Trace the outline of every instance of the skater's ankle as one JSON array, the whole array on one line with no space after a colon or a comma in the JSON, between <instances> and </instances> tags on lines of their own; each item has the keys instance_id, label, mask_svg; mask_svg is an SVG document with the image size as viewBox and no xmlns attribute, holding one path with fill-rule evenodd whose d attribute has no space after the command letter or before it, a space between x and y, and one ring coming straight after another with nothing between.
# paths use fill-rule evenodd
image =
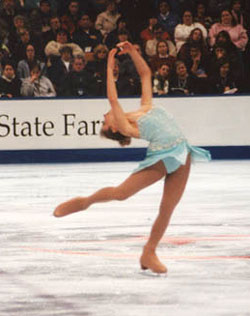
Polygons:
<instances>
[{"instance_id":1,"label":"skater's ankle","mask_svg":"<svg viewBox=\"0 0 250 316\"><path fill-rule=\"evenodd\" d=\"M155 254L156 250L156 247L155 247L151 245L146 244L145 246L144 244L143 250L144 248L144 252Z\"/></svg>"}]
</instances>

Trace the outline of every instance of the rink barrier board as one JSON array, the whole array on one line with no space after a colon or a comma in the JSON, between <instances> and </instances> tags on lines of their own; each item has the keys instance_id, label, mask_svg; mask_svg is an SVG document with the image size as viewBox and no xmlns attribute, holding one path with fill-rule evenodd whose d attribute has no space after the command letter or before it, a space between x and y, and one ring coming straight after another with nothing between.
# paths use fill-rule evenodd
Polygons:
<instances>
[{"instance_id":1,"label":"rink barrier board","mask_svg":"<svg viewBox=\"0 0 250 316\"><path fill-rule=\"evenodd\" d=\"M110 108L107 99L80 98L70 99L44 98L35 99L13 99L0 101L0 163L36 163L91 162L120 161L137 161L143 159L147 145L147 141L133 139L129 147L122 148L115 142L100 137L99 132L102 125L103 116ZM213 159L250 159L250 95L240 96L198 96L175 98L177 97L154 98L154 105L166 107L167 111L172 114L182 129L190 144L210 150ZM140 98L122 98L120 101L125 111L132 111L138 108L140 102Z\"/></svg>"},{"instance_id":2,"label":"rink barrier board","mask_svg":"<svg viewBox=\"0 0 250 316\"><path fill-rule=\"evenodd\" d=\"M103 162L134 161L138 161L142 160L146 152L146 148L111 148L109 149L87 149L79 150L75 149L69 150L22 150L0 151L0 163L3 164L30 163L60 163ZM250 146L223 146L211 147L207 146L202 148L209 150L213 160L227 159L250 159Z\"/></svg>"}]
</instances>

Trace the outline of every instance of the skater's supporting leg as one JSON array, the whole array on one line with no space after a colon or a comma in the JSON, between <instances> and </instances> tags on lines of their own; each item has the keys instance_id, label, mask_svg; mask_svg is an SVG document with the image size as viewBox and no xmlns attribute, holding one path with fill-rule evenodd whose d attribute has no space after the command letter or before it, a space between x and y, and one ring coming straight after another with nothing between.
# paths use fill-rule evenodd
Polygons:
<instances>
[{"instance_id":1,"label":"skater's supporting leg","mask_svg":"<svg viewBox=\"0 0 250 316\"><path fill-rule=\"evenodd\" d=\"M177 171L171 174L166 176L164 186L164 190L159 213L153 225L148 242L146 243L141 259L141 264L143 268L148 268L156 272L162 273L167 271L166 267L160 262L155 253L157 247L169 223L172 214L176 206L180 200L183 194L186 185L190 170L190 156L189 156L185 165L180 167Z\"/></svg>"}]
</instances>

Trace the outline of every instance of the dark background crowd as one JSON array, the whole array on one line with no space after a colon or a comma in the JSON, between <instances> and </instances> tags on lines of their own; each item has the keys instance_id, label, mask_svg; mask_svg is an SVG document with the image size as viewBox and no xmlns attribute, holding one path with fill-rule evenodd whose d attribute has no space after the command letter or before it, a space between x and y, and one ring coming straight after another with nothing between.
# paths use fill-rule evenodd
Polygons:
<instances>
[{"instance_id":1,"label":"dark background crowd","mask_svg":"<svg viewBox=\"0 0 250 316\"><path fill-rule=\"evenodd\" d=\"M250 93L250 1L243 0L118 0L3 0L0 3L0 96L8 98L15 97L74 97L78 96L97 97L106 96L106 66L108 52L120 42L129 40L146 60L152 72L153 95L237 94ZM133 96L140 95L140 78L129 56L123 55L117 57L114 75L119 96Z\"/></svg>"}]
</instances>

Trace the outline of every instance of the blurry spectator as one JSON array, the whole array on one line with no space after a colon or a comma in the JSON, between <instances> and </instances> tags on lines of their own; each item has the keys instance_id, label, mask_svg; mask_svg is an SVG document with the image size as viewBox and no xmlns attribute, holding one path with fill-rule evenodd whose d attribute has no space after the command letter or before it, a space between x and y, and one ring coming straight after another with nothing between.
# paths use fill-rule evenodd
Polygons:
<instances>
[{"instance_id":1,"label":"blurry spectator","mask_svg":"<svg viewBox=\"0 0 250 316\"><path fill-rule=\"evenodd\" d=\"M157 18L155 15L151 15L153 16L149 17L148 24L147 28L143 30L140 34L140 37L144 45L145 45L148 40L150 40L154 39L154 27L157 23ZM169 32L163 31L161 38L161 39L166 40L170 40L170 37L168 33Z\"/></svg>"},{"instance_id":2,"label":"blurry spectator","mask_svg":"<svg viewBox=\"0 0 250 316\"><path fill-rule=\"evenodd\" d=\"M32 31L35 36L42 36L42 34L50 30L50 19L53 14L52 15L51 5L49 0L40 0L39 4L39 8L32 10L29 16L30 26Z\"/></svg>"},{"instance_id":3,"label":"blurry spectator","mask_svg":"<svg viewBox=\"0 0 250 316\"><path fill-rule=\"evenodd\" d=\"M73 42L77 44L81 47L84 52L92 52L95 46L96 46L101 43L102 43L102 35L100 31L95 29L92 25L90 18L87 14L84 13L79 21L79 26L77 30L73 33L72 38Z\"/></svg>"},{"instance_id":4,"label":"blurry spectator","mask_svg":"<svg viewBox=\"0 0 250 316\"><path fill-rule=\"evenodd\" d=\"M241 60L238 56L238 54L234 54L233 52L229 50L227 45L226 44L222 42L217 42L219 43L215 44L211 53L211 57L209 69L209 72L212 76L217 70L217 66L220 60L222 60L226 59L230 62L230 66L231 70L237 78L242 76L244 72L244 69L242 65Z\"/></svg>"},{"instance_id":5,"label":"blurry spectator","mask_svg":"<svg viewBox=\"0 0 250 316\"><path fill-rule=\"evenodd\" d=\"M122 17L121 17L117 20L117 24L115 29L108 34L106 40L105 39L105 44L109 49L114 48L118 41L118 33L120 30L127 29L127 25L126 20Z\"/></svg>"},{"instance_id":6,"label":"blurry spectator","mask_svg":"<svg viewBox=\"0 0 250 316\"><path fill-rule=\"evenodd\" d=\"M61 96L64 94L63 89L64 81L65 81L68 74L72 69L72 63L73 57L72 48L67 46L63 46L63 47L59 49L60 57L61 58L54 58L51 60L51 64L47 71L48 75L48 77L51 81L53 84L57 94L57 96Z\"/></svg>"},{"instance_id":7,"label":"blurry spectator","mask_svg":"<svg viewBox=\"0 0 250 316\"><path fill-rule=\"evenodd\" d=\"M170 94L181 95L187 95L198 94L203 92L203 88L200 84L200 82L196 76L188 73L187 68L184 62L182 61L177 61L175 65L175 71L173 75L171 76L169 86Z\"/></svg>"},{"instance_id":8,"label":"blurry spectator","mask_svg":"<svg viewBox=\"0 0 250 316\"><path fill-rule=\"evenodd\" d=\"M205 40L207 37L207 31L205 27L201 24L197 22L193 22L193 16L191 11L187 10L185 11L184 12L182 18L183 23L176 26L174 36L175 36L175 40L177 51L178 52L183 44L185 43L190 34L193 29L198 28L202 31L203 37Z\"/></svg>"},{"instance_id":9,"label":"blurry spectator","mask_svg":"<svg viewBox=\"0 0 250 316\"><path fill-rule=\"evenodd\" d=\"M26 58L26 48L27 44L32 44L35 48L37 57L40 58L42 57L41 44L40 38L35 38L33 35L27 28L22 28L24 29L19 29L18 35L19 35L17 42L9 42L9 46L12 53L13 59L17 62Z\"/></svg>"},{"instance_id":10,"label":"blurry spectator","mask_svg":"<svg viewBox=\"0 0 250 316\"><path fill-rule=\"evenodd\" d=\"M182 9L182 6L185 2L185 0L167 0L170 7L171 7L171 11L177 15L179 15L179 11L180 13ZM158 8L159 6L159 2L160 4L161 0L154 0L155 8ZM190 6L193 1L191 0L189 0L189 4Z\"/></svg>"},{"instance_id":11,"label":"blurry spectator","mask_svg":"<svg viewBox=\"0 0 250 316\"><path fill-rule=\"evenodd\" d=\"M42 75L40 66L35 64L31 70L31 74L30 77L26 78L22 81L21 90L21 95L24 96L33 97L31 96L38 97L52 97L56 96L56 93L52 83L46 76Z\"/></svg>"},{"instance_id":12,"label":"blurry spectator","mask_svg":"<svg viewBox=\"0 0 250 316\"><path fill-rule=\"evenodd\" d=\"M212 75L211 75L210 79L213 90L214 93L223 94L234 94L234 93L242 91L243 87L242 86L234 75L232 71L231 70L231 66L229 60L225 59L220 59L217 64L217 71Z\"/></svg>"},{"instance_id":13,"label":"blurry spectator","mask_svg":"<svg viewBox=\"0 0 250 316\"><path fill-rule=\"evenodd\" d=\"M8 38L7 39L7 43L15 43L16 44L19 38L19 33L21 29L27 28L27 23L26 18L22 15L18 15L14 17L13 22L14 26L13 28L9 30ZM10 44L10 49L12 48Z\"/></svg>"},{"instance_id":14,"label":"blurry spectator","mask_svg":"<svg viewBox=\"0 0 250 316\"><path fill-rule=\"evenodd\" d=\"M200 78L206 78L208 74L210 61L209 60L208 55L204 55L201 48L197 43L194 43L189 46L189 50L187 54L183 60L189 72L195 75Z\"/></svg>"},{"instance_id":15,"label":"blurry spectator","mask_svg":"<svg viewBox=\"0 0 250 316\"><path fill-rule=\"evenodd\" d=\"M9 29L7 24L0 16L0 39L5 42L6 42L6 40L9 34Z\"/></svg>"},{"instance_id":16,"label":"blurry spectator","mask_svg":"<svg viewBox=\"0 0 250 316\"><path fill-rule=\"evenodd\" d=\"M95 88L93 93L97 96L102 96L106 95L106 72L107 62L108 50L107 46L103 44L98 44L94 49L94 59L93 61L89 61L86 66L86 70L92 75L93 75L93 81L95 81Z\"/></svg>"},{"instance_id":17,"label":"blurry spectator","mask_svg":"<svg viewBox=\"0 0 250 316\"><path fill-rule=\"evenodd\" d=\"M194 16L194 22L197 22L201 24L208 30L209 30L213 22L212 18L208 15L207 11L207 7L204 2L205 1L200 1L196 3L196 10Z\"/></svg>"},{"instance_id":18,"label":"blurry spectator","mask_svg":"<svg viewBox=\"0 0 250 316\"><path fill-rule=\"evenodd\" d=\"M162 37L164 33L161 25L157 24L153 27L154 37L152 40L148 40L146 43L145 52L148 57L152 57L152 56L156 55L156 49L157 43L163 39ZM168 40L167 41L167 42L169 50L169 54L175 57L176 55L176 48L172 41Z\"/></svg>"},{"instance_id":19,"label":"blurry spectator","mask_svg":"<svg viewBox=\"0 0 250 316\"><path fill-rule=\"evenodd\" d=\"M51 16L49 23L50 25L50 30L46 32L43 33L43 48L44 46L44 49L48 42L57 40L56 39L57 33L60 28L61 30L61 23L59 17L60 16L55 15Z\"/></svg>"},{"instance_id":20,"label":"blurry spectator","mask_svg":"<svg viewBox=\"0 0 250 316\"><path fill-rule=\"evenodd\" d=\"M153 94L156 95L160 96L168 94L169 90L169 87L170 71L171 73L170 66L167 64L164 63L160 65L159 66L156 73L153 76L153 84L152 88L153 90Z\"/></svg>"},{"instance_id":21,"label":"blurry spectator","mask_svg":"<svg viewBox=\"0 0 250 316\"><path fill-rule=\"evenodd\" d=\"M237 24L241 24L245 29L248 29L249 25L248 26L249 17L246 16L246 14L243 9L242 5L242 1L240 0L232 0L230 6L232 14Z\"/></svg>"},{"instance_id":22,"label":"blurry spectator","mask_svg":"<svg viewBox=\"0 0 250 316\"><path fill-rule=\"evenodd\" d=\"M140 39L140 32L146 27L147 23L148 20L154 10L154 0L121 0L119 4L120 11L126 20L127 22L127 27L132 37L135 41L139 41Z\"/></svg>"},{"instance_id":23,"label":"blurry spectator","mask_svg":"<svg viewBox=\"0 0 250 316\"><path fill-rule=\"evenodd\" d=\"M128 54L127 57L127 58L121 61L119 69L120 75L128 79L129 81L135 89L135 93L136 95L140 95L141 93L141 84L140 77L132 60L129 56ZM142 55L142 50L139 44L135 43L137 44L133 44L133 45L139 54Z\"/></svg>"},{"instance_id":24,"label":"blurry spectator","mask_svg":"<svg viewBox=\"0 0 250 316\"><path fill-rule=\"evenodd\" d=\"M75 0L71 0L68 5L68 8L66 14L61 17L62 27L67 30L70 35L71 35L76 31L78 27L78 23L80 19L80 15L79 1Z\"/></svg>"},{"instance_id":25,"label":"blurry spectator","mask_svg":"<svg viewBox=\"0 0 250 316\"><path fill-rule=\"evenodd\" d=\"M36 9L40 6L39 5L40 0L26 0L22 1L24 2L24 7L27 12L31 11L32 9Z\"/></svg>"},{"instance_id":26,"label":"blurry spectator","mask_svg":"<svg viewBox=\"0 0 250 316\"><path fill-rule=\"evenodd\" d=\"M221 12L223 11L221 10L227 9L229 8L231 0L209 0L208 3L208 11L210 16L211 16L213 20L218 20Z\"/></svg>"},{"instance_id":27,"label":"blurry spectator","mask_svg":"<svg viewBox=\"0 0 250 316\"><path fill-rule=\"evenodd\" d=\"M190 10L191 12L195 12L195 7L197 0L173 0L171 1L171 5L174 9L174 5L176 8L175 10L176 14L180 15L186 10ZM203 0L205 1L207 0ZM177 12L176 10L177 8Z\"/></svg>"},{"instance_id":28,"label":"blurry spectator","mask_svg":"<svg viewBox=\"0 0 250 316\"><path fill-rule=\"evenodd\" d=\"M10 59L11 55L10 57L10 52L7 46L4 44L3 43L1 40L0 38L0 76L2 72L1 73L2 67L1 68L2 61L9 59Z\"/></svg>"},{"instance_id":29,"label":"blurry spectator","mask_svg":"<svg viewBox=\"0 0 250 316\"><path fill-rule=\"evenodd\" d=\"M131 80L127 77L120 74L120 64L118 60L119 59L116 59L114 71L113 70L117 91L119 96L131 96L136 95L136 88L133 81Z\"/></svg>"},{"instance_id":30,"label":"blurry spectator","mask_svg":"<svg viewBox=\"0 0 250 316\"><path fill-rule=\"evenodd\" d=\"M215 40L215 44L220 44L222 43L226 49L229 54L232 55L238 54L237 46L232 42L230 35L228 32L223 30L218 33Z\"/></svg>"},{"instance_id":31,"label":"blurry spectator","mask_svg":"<svg viewBox=\"0 0 250 316\"><path fill-rule=\"evenodd\" d=\"M85 68L86 64L85 60L83 56L75 56L73 60L72 66L72 70L68 73L65 79L62 91L63 91L64 96L72 97L83 96L89 96L93 95L92 88L96 88L93 85L93 77L91 77L89 73Z\"/></svg>"},{"instance_id":32,"label":"blurry spectator","mask_svg":"<svg viewBox=\"0 0 250 316\"><path fill-rule=\"evenodd\" d=\"M15 69L13 63L9 61L6 61L3 65L2 75L0 78L0 96L2 97L6 97L10 98L14 97L18 97L20 96L20 92L21 82L15 75Z\"/></svg>"},{"instance_id":33,"label":"blurry spectator","mask_svg":"<svg viewBox=\"0 0 250 316\"><path fill-rule=\"evenodd\" d=\"M131 37L127 29L123 28L124 29L120 29L117 33L117 38L115 42L115 46L116 45L119 43L125 42L126 41L130 41L131 43ZM126 58L126 55L121 55L123 56L119 56L121 57L125 56Z\"/></svg>"},{"instance_id":34,"label":"blurry spectator","mask_svg":"<svg viewBox=\"0 0 250 316\"><path fill-rule=\"evenodd\" d=\"M159 3L159 14L157 18L158 19L158 23L162 26L164 31L167 31L169 35L170 35L172 40L174 39L174 32L176 25L180 23L180 20L178 16L171 11L171 8L169 2L166 0L161 0Z\"/></svg>"},{"instance_id":35,"label":"blurry spectator","mask_svg":"<svg viewBox=\"0 0 250 316\"><path fill-rule=\"evenodd\" d=\"M22 1L24 5L23 4L24 9L28 12L34 10L32 9L36 9L39 8L40 2L40 0L19 0L21 4ZM51 7L53 11L56 11L58 7L58 5L60 2L60 0L59 1L57 0L50 0Z\"/></svg>"},{"instance_id":36,"label":"blurry spectator","mask_svg":"<svg viewBox=\"0 0 250 316\"><path fill-rule=\"evenodd\" d=\"M84 54L82 50L77 44L73 43L70 42L70 39L68 34L66 30L62 29L59 29L57 33L56 40L57 41L51 41L46 45L45 49L45 53L47 57L56 56L60 56L60 52L59 51L63 46L67 46L72 48L73 54L74 56L78 55L82 55Z\"/></svg>"},{"instance_id":37,"label":"blurry spectator","mask_svg":"<svg viewBox=\"0 0 250 316\"><path fill-rule=\"evenodd\" d=\"M100 31L102 34L105 40L108 34L116 28L116 24L119 17L121 16L119 12L118 14L117 7L117 5L115 1L116 0L107 0L107 2L106 11L103 12L98 15L96 20L95 25L96 29Z\"/></svg>"},{"instance_id":38,"label":"blurry spectator","mask_svg":"<svg viewBox=\"0 0 250 316\"><path fill-rule=\"evenodd\" d=\"M237 48L237 46L233 43L229 34L227 31L222 31L220 32L219 32L216 38L214 47L216 44L225 49L227 58L230 60L230 63L237 72L243 74L244 70L244 67L242 55ZM213 51L215 49L212 49L212 53Z\"/></svg>"},{"instance_id":39,"label":"blurry spectator","mask_svg":"<svg viewBox=\"0 0 250 316\"><path fill-rule=\"evenodd\" d=\"M16 0L2 0L2 7L0 10L0 19L1 19L6 23L7 29L9 32L13 31L14 27L14 23L13 20L16 15L20 15L23 12L20 6L18 6L17 2L14 1Z\"/></svg>"},{"instance_id":40,"label":"blurry spectator","mask_svg":"<svg viewBox=\"0 0 250 316\"><path fill-rule=\"evenodd\" d=\"M209 55L209 51L205 40L203 37L203 34L201 30L198 28L196 28L191 31L191 32L185 43L182 45L178 53L178 59L183 60L187 60L190 56L190 46L194 44L199 46L202 54L206 59Z\"/></svg>"},{"instance_id":41,"label":"blurry spectator","mask_svg":"<svg viewBox=\"0 0 250 316\"><path fill-rule=\"evenodd\" d=\"M17 71L17 76L19 79L23 79L28 77L30 76L30 72L36 64L39 64L42 71L43 71L45 64L39 61L36 56L35 51L35 47L31 44L27 44L26 49L26 58L18 62Z\"/></svg>"},{"instance_id":42,"label":"blurry spectator","mask_svg":"<svg viewBox=\"0 0 250 316\"><path fill-rule=\"evenodd\" d=\"M216 40L216 36L223 30L228 32L230 36L232 41L237 47L240 51L244 51L248 41L248 37L246 31L241 24L237 24L232 14L229 10L223 10L221 13L220 21L219 22L212 25L209 32L210 44L212 46L214 45Z\"/></svg>"},{"instance_id":43,"label":"blurry spectator","mask_svg":"<svg viewBox=\"0 0 250 316\"><path fill-rule=\"evenodd\" d=\"M164 41L162 40L158 42L156 48L156 55L153 56L150 60L150 67L152 71L153 75L158 68L159 70L159 66L163 63L168 64L171 69L172 69L175 63L176 59L176 58L170 55L169 54L169 50L167 41Z\"/></svg>"}]
</instances>

